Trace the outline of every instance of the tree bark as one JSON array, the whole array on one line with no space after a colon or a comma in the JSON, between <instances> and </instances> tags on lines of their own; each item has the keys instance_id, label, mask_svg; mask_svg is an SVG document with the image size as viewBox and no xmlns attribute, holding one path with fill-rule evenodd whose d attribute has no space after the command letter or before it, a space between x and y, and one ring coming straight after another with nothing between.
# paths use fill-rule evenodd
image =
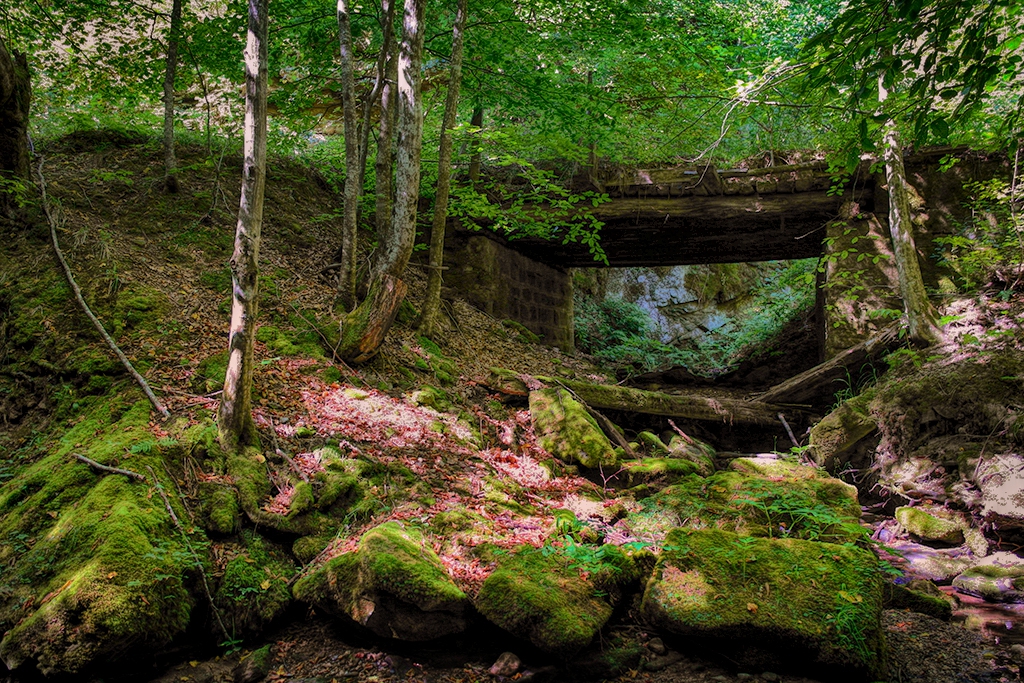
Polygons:
<instances>
[{"instance_id":1,"label":"tree bark","mask_svg":"<svg viewBox=\"0 0 1024 683\"><path fill-rule=\"evenodd\" d=\"M356 305L357 247L357 230L360 168L355 89L355 60L352 41L350 13L347 0L337 0L337 18L339 30L340 56L342 76L342 94L346 171L343 195L342 252L337 295L338 301L346 310L351 311Z\"/></svg>"},{"instance_id":2,"label":"tree bark","mask_svg":"<svg viewBox=\"0 0 1024 683\"><path fill-rule=\"evenodd\" d=\"M407 291L407 287L403 281L386 274L374 281L362 304L346 317L341 326L341 337L336 354L346 362L353 363L361 363L369 360L375 356L394 320Z\"/></svg>"},{"instance_id":3,"label":"tree bark","mask_svg":"<svg viewBox=\"0 0 1024 683\"><path fill-rule=\"evenodd\" d=\"M421 335L432 337L436 334L437 320L440 307L444 245L451 183L452 131L455 125L461 85L464 32L467 14L468 0L459 0L453 32L453 41L449 82L439 146L437 191L435 201L430 242L428 283L418 328Z\"/></svg>"},{"instance_id":4,"label":"tree bark","mask_svg":"<svg viewBox=\"0 0 1024 683\"><path fill-rule=\"evenodd\" d=\"M419 192L423 113L421 95L421 69L424 34L423 22L426 0L404 0L403 33L398 64L397 102L398 112L398 133L393 218L390 239L379 246L381 257L371 281L386 274L396 278L401 277L411 255L415 238L415 226Z\"/></svg>"},{"instance_id":5,"label":"tree bark","mask_svg":"<svg viewBox=\"0 0 1024 683\"><path fill-rule=\"evenodd\" d=\"M883 141L886 176L889 198L889 224L900 288L908 323L909 336L914 345L925 346L936 344L941 338L941 332L937 323L937 314L927 296L913 235L913 226L903 157L895 122L891 118L885 125Z\"/></svg>"},{"instance_id":6,"label":"tree bark","mask_svg":"<svg viewBox=\"0 0 1024 683\"><path fill-rule=\"evenodd\" d=\"M377 153L375 164L376 186L376 201L375 210L376 216L377 238L380 243L385 243L390 239L392 219L393 195L394 188L393 179L394 131L397 108L397 99L394 94L397 86L398 62L397 55L390 54L387 61L386 76L381 92L381 107Z\"/></svg>"},{"instance_id":7,"label":"tree bark","mask_svg":"<svg viewBox=\"0 0 1024 683\"><path fill-rule=\"evenodd\" d=\"M242 447L256 443L257 437L251 411L251 398L253 367L253 347L258 298L258 259L261 233L266 167L267 113L267 48L268 0L248 0L249 29L245 53L246 75L246 105L244 125L244 158L239 210L233 254L230 263L232 274L232 308L229 338L229 356L224 388L219 409L219 432L222 448L233 453Z\"/></svg>"},{"instance_id":8,"label":"tree bark","mask_svg":"<svg viewBox=\"0 0 1024 683\"><path fill-rule=\"evenodd\" d=\"M163 99L164 99L163 139L165 170L164 186L167 193L176 193L180 190L177 176L177 162L175 152L174 129L175 118L174 113L174 90L178 59L178 51L182 19L182 0L173 0L167 44Z\"/></svg>"},{"instance_id":9,"label":"tree bark","mask_svg":"<svg viewBox=\"0 0 1024 683\"><path fill-rule=\"evenodd\" d=\"M0 180L3 184L0 188L0 215L13 219L21 214L19 186L25 192L31 181L30 154L27 134L31 99L31 89L26 55L17 52L9 53L2 37L0 37Z\"/></svg>"},{"instance_id":10,"label":"tree bark","mask_svg":"<svg viewBox=\"0 0 1024 683\"><path fill-rule=\"evenodd\" d=\"M475 187L479 180L482 162L482 153L480 152L479 145L477 145L470 158L468 173L470 181ZM482 128L484 111L483 107L478 106L474 108L470 124L473 128L478 129Z\"/></svg>"}]
</instances>

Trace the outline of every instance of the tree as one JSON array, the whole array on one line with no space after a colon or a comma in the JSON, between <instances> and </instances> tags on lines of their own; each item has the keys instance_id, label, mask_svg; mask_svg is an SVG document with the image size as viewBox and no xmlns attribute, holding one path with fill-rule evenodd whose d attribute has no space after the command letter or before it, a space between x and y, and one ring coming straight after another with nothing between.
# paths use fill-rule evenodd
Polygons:
<instances>
[{"instance_id":1,"label":"tree","mask_svg":"<svg viewBox=\"0 0 1024 683\"><path fill-rule=\"evenodd\" d=\"M21 197L30 182L30 155L27 135L31 97L31 89L26 55L17 52L9 53L4 40L0 36L0 214L12 219L18 214Z\"/></svg>"},{"instance_id":2,"label":"tree","mask_svg":"<svg viewBox=\"0 0 1024 683\"><path fill-rule=\"evenodd\" d=\"M452 130L455 125L461 84L463 49L463 37L466 21L468 0L459 0L453 32L453 41L449 82L441 130L438 160L438 175L430 242L428 283L419 323L419 334L432 337L436 334L437 318L440 307L445 232L448 215L448 202L451 185Z\"/></svg>"},{"instance_id":3,"label":"tree","mask_svg":"<svg viewBox=\"0 0 1024 683\"><path fill-rule=\"evenodd\" d=\"M407 288L401 278L412 252L415 236L415 226L419 194L423 115L421 93L421 69L424 38L424 20L426 0L404 0L402 40L399 53L397 91L398 133L392 220L389 237L380 247L382 253L371 274L369 291L365 299L342 322L342 336L337 353L345 360L362 363L375 355L393 321Z\"/></svg>"},{"instance_id":4,"label":"tree","mask_svg":"<svg viewBox=\"0 0 1024 683\"><path fill-rule=\"evenodd\" d=\"M181 33L182 16L182 0L172 0L172 8L167 40L165 73L163 94L164 98L163 144L164 148L165 177L164 182L166 191L170 193L178 193L179 185L177 177L177 162L175 153L174 130L175 117L174 112L174 89L177 70L179 41Z\"/></svg>"},{"instance_id":5,"label":"tree","mask_svg":"<svg viewBox=\"0 0 1024 683\"><path fill-rule=\"evenodd\" d=\"M260 243L266 170L268 63L267 54L268 0L248 0L248 35L245 49L246 91L244 130L244 156L238 220L236 227L234 250L230 263L232 274L232 306L228 348L229 358L218 416L219 435L222 446L229 451L255 443L257 438L251 412L251 397L253 366L253 348L258 297L258 260Z\"/></svg>"}]
</instances>

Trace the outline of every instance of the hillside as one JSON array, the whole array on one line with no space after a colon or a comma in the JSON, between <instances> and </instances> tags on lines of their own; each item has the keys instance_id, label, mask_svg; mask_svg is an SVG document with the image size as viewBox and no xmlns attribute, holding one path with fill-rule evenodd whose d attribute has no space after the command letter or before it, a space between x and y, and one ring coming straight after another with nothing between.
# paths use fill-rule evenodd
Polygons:
<instances>
[{"instance_id":1,"label":"hillside","mask_svg":"<svg viewBox=\"0 0 1024 683\"><path fill-rule=\"evenodd\" d=\"M79 312L52 255L45 226L6 226L0 258L0 567L0 657L15 679L192 680L549 680L588 679L732 681L755 675L771 681L851 680L1018 681L1019 653L948 622L952 608L975 603L937 585L976 575L1013 584L995 598L1010 603L1022 571L1019 490L1000 509L983 484L991 468L1012 488L1019 459L1024 297L1017 291L950 302L949 346L927 354L906 350L892 360L896 375L843 405L816 427L813 453L759 454L726 452L697 423L632 420L624 434L601 421L555 380L615 383L592 359L539 346L517 325L488 317L460 300L446 300L442 334L434 341L415 336L413 323L426 271L411 265L409 300L376 359L354 368L334 360L331 265L339 239L339 195L317 172L293 160L275 159L269 167L261 266L255 416L263 446L255 456L221 452L213 422L224 371L230 278L225 266L233 236L241 160L185 148L179 195L164 195L158 144L144 137L104 131L74 134L41 148L48 191L63 216L58 236L87 301L173 414L161 422ZM915 557L973 560L928 583ZM487 671L504 651L514 652L523 664ZM521 390L496 381L492 368L503 368ZM1000 552L998 569L968 571ZM1020 626L1011 610L1006 631L1019 639ZM880 542L889 548L882 564L872 551Z\"/></svg>"}]
</instances>

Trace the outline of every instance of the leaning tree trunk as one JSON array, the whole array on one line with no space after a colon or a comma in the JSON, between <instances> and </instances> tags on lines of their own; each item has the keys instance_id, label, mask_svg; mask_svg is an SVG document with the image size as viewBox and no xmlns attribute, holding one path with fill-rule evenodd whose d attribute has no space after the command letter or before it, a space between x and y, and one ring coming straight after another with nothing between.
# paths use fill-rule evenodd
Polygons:
<instances>
[{"instance_id":1,"label":"leaning tree trunk","mask_svg":"<svg viewBox=\"0 0 1024 683\"><path fill-rule=\"evenodd\" d=\"M343 195L342 252L337 295L338 301L346 310L351 311L356 303L357 255L357 230L360 168L359 142L355 90L355 59L352 40L350 11L347 0L338 0L337 7L342 78L342 94L346 171Z\"/></svg>"},{"instance_id":2,"label":"leaning tree trunk","mask_svg":"<svg viewBox=\"0 0 1024 683\"><path fill-rule=\"evenodd\" d=\"M398 135L393 221L389 240L380 246L382 256L376 272L372 273L370 288L371 295L342 321L342 342L337 353L345 361L360 362L369 359L376 353L401 301L399 296L380 297L371 294L392 279L398 283L394 285L397 292L405 287L400 278L411 256L415 235L416 208L419 196L420 160L422 137L422 105L420 93L422 52L424 39L423 22L426 0L405 0L402 41L399 58L398 97ZM380 321L377 329L367 323L371 320ZM384 305L390 310L373 310Z\"/></svg>"},{"instance_id":3,"label":"leaning tree trunk","mask_svg":"<svg viewBox=\"0 0 1024 683\"><path fill-rule=\"evenodd\" d=\"M21 212L19 187L24 191L30 183L30 153L27 133L28 129L31 92L27 60L26 56L15 51L12 56L8 51L2 37L0 37L0 214L9 218L16 218Z\"/></svg>"},{"instance_id":4,"label":"leaning tree trunk","mask_svg":"<svg viewBox=\"0 0 1024 683\"><path fill-rule=\"evenodd\" d=\"M232 274L232 308L229 338L229 359L219 411L219 433L222 447L229 452L237 451L242 446L254 444L257 438L251 411L251 397L253 366L253 347L258 295L258 258L260 243L266 169L267 116L267 48L268 0L248 0L249 26L245 53L246 75L246 104L244 124L244 158L239 210L233 254L230 263Z\"/></svg>"},{"instance_id":5,"label":"leaning tree trunk","mask_svg":"<svg viewBox=\"0 0 1024 683\"><path fill-rule=\"evenodd\" d=\"M889 198L889 224L901 293L907 317L909 337L914 344L925 346L937 343L942 335L937 322L937 314L927 296L915 244L905 169L895 122L890 119L885 125L883 144L886 175Z\"/></svg>"},{"instance_id":6,"label":"leaning tree trunk","mask_svg":"<svg viewBox=\"0 0 1024 683\"><path fill-rule=\"evenodd\" d=\"M164 186L167 193L178 193L179 185L177 177L177 162L175 152L174 129L174 89L178 60L178 47L181 31L182 0L173 0L167 44L164 86L164 120L163 139L165 170Z\"/></svg>"},{"instance_id":7,"label":"leaning tree trunk","mask_svg":"<svg viewBox=\"0 0 1024 683\"><path fill-rule=\"evenodd\" d=\"M453 42L449 83L442 125L439 149L437 186L430 242L428 284L418 329L420 334L431 337L436 334L442 279L443 256L451 180L452 129L455 125L461 84L464 30L466 20L468 0L459 0L453 32Z\"/></svg>"}]
</instances>

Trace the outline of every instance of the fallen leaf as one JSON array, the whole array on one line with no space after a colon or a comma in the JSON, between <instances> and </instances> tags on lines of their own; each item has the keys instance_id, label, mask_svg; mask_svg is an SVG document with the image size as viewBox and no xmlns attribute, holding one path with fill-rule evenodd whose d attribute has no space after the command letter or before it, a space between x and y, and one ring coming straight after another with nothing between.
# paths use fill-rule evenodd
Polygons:
<instances>
[{"instance_id":1,"label":"fallen leaf","mask_svg":"<svg viewBox=\"0 0 1024 683\"><path fill-rule=\"evenodd\" d=\"M758 605L754 603L747 603L746 607L749 612L753 614L756 614L758 610Z\"/></svg>"}]
</instances>

